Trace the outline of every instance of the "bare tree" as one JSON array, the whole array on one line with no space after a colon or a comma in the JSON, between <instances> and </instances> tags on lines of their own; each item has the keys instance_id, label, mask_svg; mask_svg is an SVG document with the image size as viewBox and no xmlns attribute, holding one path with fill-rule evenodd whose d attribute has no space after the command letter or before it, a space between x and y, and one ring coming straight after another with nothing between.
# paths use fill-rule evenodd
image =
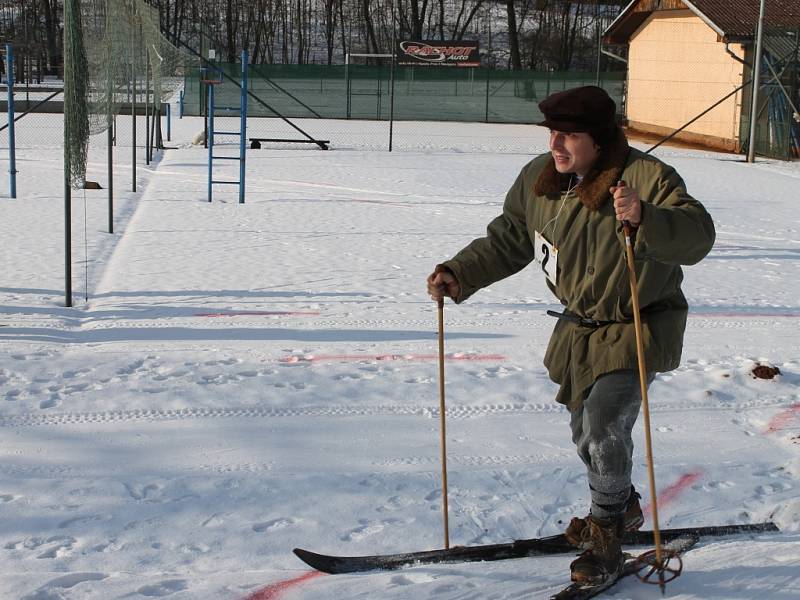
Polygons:
<instances>
[{"instance_id":1,"label":"bare tree","mask_svg":"<svg viewBox=\"0 0 800 600\"><path fill-rule=\"evenodd\" d=\"M59 33L60 29L61 17L59 2L56 0L41 0L44 20L44 30L46 42L47 62L47 73L50 75L56 75L63 62L61 47L59 43L60 37Z\"/></svg>"},{"instance_id":2,"label":"bare tree","mask_svg":"<svg viewBox=\"0 0 800 600\"><path fill-rule=\"evenodd\" d=\"M363 21L366 32L366 51L369 52L379 53L380 49L376 38L370 6L371 2L368 0L362 0L361 4Z\"/></svg>"},{"instance_id":3,"label":"bare tree","mask_svg":"<svg viewBox=\"0 0 800 600\"><path fill-rule=\"evenodd\" d=\"M324 0L324 14L325 36L327 59L327 64L332 65L335 46L335 35L337 15L335 8L336 0Z\"/></svg>"},{"instance_id":4,"label":"bare tree","mask_svg":"<svg viewBox=\"0 0 800 600\"><path fill-rule=\"evenodd\" d=\"M399 39L477 39L488 52L489 63L515 69L558 70L594 68L600 58L597 47L598 33L613 20L628 0L440 0L142 0L158 8L163 32L174 43L181 41L197 46L201 37L220 50L220 58L236 62L241 51L247 48L254 62L276 63L341 62L346 54L358 50L374 53L390 52L394 27ZM63 0L0 0L0 36L14 42L23 21L31 29L26 34L28 49L36 44L50 74L57 73L62 61L61 18Z\"/></svg>"},{"instance_id":5,"label":"bare tree","mask_svg":"<svg viewBox=\"0 0 800 600\"><path fill-rule=\"evenodd\" d=\"M514 4L514 0L506 0L506 7L508 27L508 35L511 66L511 70L521 70L522 66L519 45L518 31Z\"/></svg>"},{"instance_id":6,"label":"bare tree","mask_svg":"<svg viewBox=\"0 0 800 600\"><path fill-rule=\"evenodd\" d=\"M453 27L452 39L459 40L463 39L466 32L481 7L483 3L483 0L476 0L470 3L462 0L459 12ZM471 7L467 11L467 5L471 3Z\"/></svg>"},{"instance_id":7,"label":"bare tree","mask_svg":"<svg viewBox=\"0 0 800 600\"><path fill-rule=\"evenodd\" d=\"M417 0L409 0L411 11L411 29L410 34L412 39L422 39L423 35L422 34L425 14L427 9L428 0L422 0L422 4Z\"/></svg>"},{"instance_id":8,"label":"bare tree","mask_svg":"<svg viewBox=\"0 0 800 600\"><path fill-rule=\"evenodd\" d=\"M237 45L237 32L240 21L239 14L240 4L234 0L225 0L226 4L225 9L225 46L228 62L235 62L237 53L236 51Z\"/></svg>"}]
</instances>

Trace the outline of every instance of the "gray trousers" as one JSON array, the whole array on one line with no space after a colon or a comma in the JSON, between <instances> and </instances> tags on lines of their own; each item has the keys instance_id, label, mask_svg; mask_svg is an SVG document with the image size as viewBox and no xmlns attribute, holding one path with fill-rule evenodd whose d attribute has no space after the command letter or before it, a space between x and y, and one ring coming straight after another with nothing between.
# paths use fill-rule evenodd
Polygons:
<instances>
[{"instance_id":1,"label":"gray trousers","mask_svg":"<svg viewBox=\"0 0 800 600\"><path fill-rule=\"evenodd\" d=\"M631 433L639 413L641 401L641 395L638 371L630 370L621 370L604 375L597 379L586 395L581 406L571 413L570 425L577 452L587 468L591 499L591 515L600 518L616 517L624 512L631 488L633 444ZM654 379L652 372L648 377L648 384Z\"/></svg>"}]
</instances>

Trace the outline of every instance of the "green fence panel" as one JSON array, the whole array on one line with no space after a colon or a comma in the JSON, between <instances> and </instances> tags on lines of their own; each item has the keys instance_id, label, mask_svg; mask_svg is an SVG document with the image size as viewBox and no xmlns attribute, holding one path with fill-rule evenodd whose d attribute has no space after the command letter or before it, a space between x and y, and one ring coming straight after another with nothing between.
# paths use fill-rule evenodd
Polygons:
<instances>
[{"instance_id":1,"label":"green fence panel","mask_svg":"<svg viewBox=\"0 0 800 600\"><path fill-rule=\"evenodd\" d=\"M505 71L478 68L470 69L418 67L396 67L393 83L390 67L361 65L252 65L249 90L261 101L251 101L248 115L267 117L388 120L392 116L399 121L456 121L502 123L536 123L542 118L537 106L539 101L553 92L572 87L596 83L596 73ZM199 73L187 73L184 114L193 115L204 114L204 97ZM621 106L624 72L601 73L600 83ZM237 104L238 87L226 80L217 86L215 93L218 105ZM220 65L221 69L235 79L239 71L237 65Z\"/></svg>"}]
</instances>

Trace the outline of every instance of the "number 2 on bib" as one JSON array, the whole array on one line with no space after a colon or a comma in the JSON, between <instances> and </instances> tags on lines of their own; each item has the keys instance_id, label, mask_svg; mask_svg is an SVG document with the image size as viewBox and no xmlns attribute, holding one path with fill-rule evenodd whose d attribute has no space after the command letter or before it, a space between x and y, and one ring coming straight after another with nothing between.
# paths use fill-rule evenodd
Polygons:
<instances>
[{"instance_id":1,"label":"number 2 on bib","mask_svg":"<svg viewBox=\"0 0 800 600\"><path fill-rule=\"evenodd\" d=\"M557 285L557 266L558 250L541 234L535 230L534 243L534 259L540 266L546 277L554 286Z\"/></svg>"}]
</instances>

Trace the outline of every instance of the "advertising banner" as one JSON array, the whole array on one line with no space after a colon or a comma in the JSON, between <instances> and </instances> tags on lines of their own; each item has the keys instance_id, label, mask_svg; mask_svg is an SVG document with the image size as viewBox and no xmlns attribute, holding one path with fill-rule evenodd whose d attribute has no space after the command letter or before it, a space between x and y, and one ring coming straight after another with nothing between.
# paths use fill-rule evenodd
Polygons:
<instances>
[{"instance_id":1,"label":"advertising banner","mask_svg":"<svg viewBox=\"0 0 800 600\"><path fill-rule=\"evenodd\" d=\"M478 41L410 41L406 40L399 43L396 65L403 66L421 66L419 65L454 67L480 67L479 46Z\"/></svg>"}]
</instances>

